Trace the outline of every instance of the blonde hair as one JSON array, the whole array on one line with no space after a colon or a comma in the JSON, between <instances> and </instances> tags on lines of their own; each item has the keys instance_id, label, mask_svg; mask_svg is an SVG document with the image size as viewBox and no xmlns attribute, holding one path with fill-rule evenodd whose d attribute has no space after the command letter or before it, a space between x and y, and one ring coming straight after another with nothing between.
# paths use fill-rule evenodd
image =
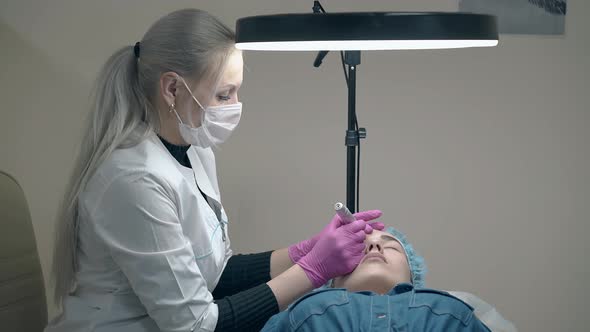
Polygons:
<instances>
[{"instance_id":1,"label":"blonde hair","mask_svg":"<svg viewBox=\"0 0 590 332\"><path fill-rule=\"evenodd\" d=\"M195 9L184 9L163 16L150 27L140 42L138 58L135 53L133 46L126 46L116 51L105 63L98 76L93 89L91 109L78 157L58 213L52 273L55 282L54 297L55 303L61 306L65 297L75 288L75 276L77 269L77 252L79 219L78 198L97 169L110 155L115 149L127 147L137 144L153 131L158 131L160 126L158 111L155 106L159 87L158 83L161 75L166 72L175 72L184 77L193 77L199 81L220 73L234 47L235 36L233 31L207 12Z\"/></svg>"}]
</instances>

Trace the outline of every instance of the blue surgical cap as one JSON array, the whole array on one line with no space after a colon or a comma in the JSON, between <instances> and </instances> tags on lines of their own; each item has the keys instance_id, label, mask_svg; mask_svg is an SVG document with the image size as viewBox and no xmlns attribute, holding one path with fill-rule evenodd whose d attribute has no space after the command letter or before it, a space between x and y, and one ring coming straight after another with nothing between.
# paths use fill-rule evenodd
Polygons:
<instances>
[{"instance_id":1,"label":"blue surgical cap","mask_svg":"<svg viewBox=\"0 0 590 332\"><path fill-rule=\"evenodd\" d=\"M390 234L397 239L402 246L405 252L408 262L410 270L411 276L411 282L415 288L421 288L425 287L425 276L427 269L425 263L424 258L417 253L413 247L408 241L405 235L393 227L389 227L384 231Z\"/></svg>"}]
</instances>

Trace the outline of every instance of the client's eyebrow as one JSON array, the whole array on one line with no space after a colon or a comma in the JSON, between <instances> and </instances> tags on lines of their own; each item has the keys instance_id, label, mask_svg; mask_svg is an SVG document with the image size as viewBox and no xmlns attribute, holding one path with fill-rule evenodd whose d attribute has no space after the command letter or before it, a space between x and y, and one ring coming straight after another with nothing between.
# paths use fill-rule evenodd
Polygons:
<instances>
[{"instance_id":1,"label":"client's eyebrow","mask_svg":"<svg viewBox=\"0 0 590 332\"><path fill-rule=\"evenodd\" d=\"M396 241L397 243L397 240L393 237L389 235L381 235L381 239L383 240L390 241Z\"/></svg>"}]
</instances>

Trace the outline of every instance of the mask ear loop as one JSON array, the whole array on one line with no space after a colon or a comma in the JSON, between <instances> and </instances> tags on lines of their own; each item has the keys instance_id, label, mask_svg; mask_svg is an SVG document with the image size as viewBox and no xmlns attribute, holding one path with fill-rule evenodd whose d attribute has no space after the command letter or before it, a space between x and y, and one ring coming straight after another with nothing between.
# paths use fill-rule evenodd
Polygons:
<instances>
[{"instance_id":1,"label":"mask ear loop","mask_svg":"<svg viewBox=\"0 0 590 332\"><path fill-rule=\"evenodd\" d=\"M175 104L173 103L169 105L169 112L172 113L173 111L178 120L181 124L184 124L180 117L179 116L176 110L175 109Z\"/></svg>"},{"instance_id":2,"label":"mask ear loop","mask_svg":"<svg viewBox=\"0 0 590 332\"><path fill-rule=\"evenodd\" d=\"M202 105L197 99L192 92L190 88L182 76L178 76L178 79L182 81L183 84L186 88L189 93L193 99L199 106L202 110L201 115L201 125L203 128L203 130L207 131L207 129L205 125L204 127L206 110ZM178 118L178 113L177 116Z\"/></svg>"},{"instance_id":3,"label":"mask ear loop","mask_svg":"<svg viewBox=\"0 0 590 332\"><path fill-rule=\"evenodd\" d=\"M185 81L180 75L179 78L182 82L195 102L196 102L203 111L205 111L205 109L202 105L193 94L191 90Z\"/></svg>"}]
</instances>

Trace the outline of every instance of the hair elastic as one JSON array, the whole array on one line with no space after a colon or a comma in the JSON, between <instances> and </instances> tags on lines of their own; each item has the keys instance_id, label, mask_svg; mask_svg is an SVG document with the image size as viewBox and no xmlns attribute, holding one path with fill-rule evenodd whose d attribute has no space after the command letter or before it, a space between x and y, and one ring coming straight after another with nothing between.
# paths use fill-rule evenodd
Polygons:
<instances>
[{"instance_id":1,"label":"hair elastic","mask_svg":"<svg viewBox=\"0 0 590 332\"><path fill-rule=\"evenodd\" d=\"M134 48L134 53L136 58L139 58L140 56L140 42L136 42Z\"/></svg>"}]
</instances>

